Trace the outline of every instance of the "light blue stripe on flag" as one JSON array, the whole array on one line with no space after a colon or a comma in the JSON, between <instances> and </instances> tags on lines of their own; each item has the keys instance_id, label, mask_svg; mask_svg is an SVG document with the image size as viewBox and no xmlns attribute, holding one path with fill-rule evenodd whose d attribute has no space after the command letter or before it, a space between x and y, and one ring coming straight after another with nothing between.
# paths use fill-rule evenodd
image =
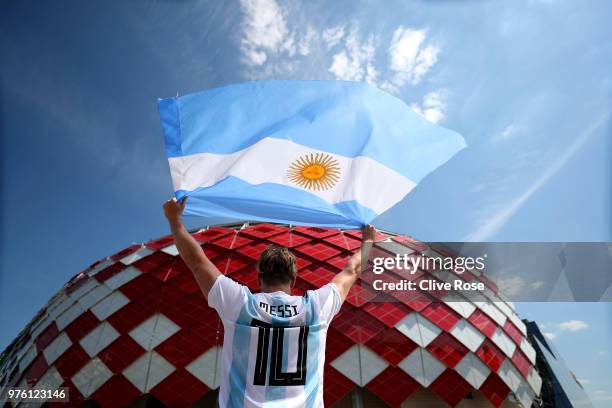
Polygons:
<instances>
[{"instance_id":1,"label":"light blue stripe on flag","mask_svg":"<svg viewBox=\"0 0 612 408\"><path fill-rule=\"evenodd\" d=\"M232 85L175 98L160 99L158 103L176 197L190 196L185 213L189 215L241 220L267 220L297 224L358 228L397 203L429 173L449 159L465 146L463 138L457 133L428 122L395 97L365 83L338 81L262 81Z\"/></svg>"}]
</instances>

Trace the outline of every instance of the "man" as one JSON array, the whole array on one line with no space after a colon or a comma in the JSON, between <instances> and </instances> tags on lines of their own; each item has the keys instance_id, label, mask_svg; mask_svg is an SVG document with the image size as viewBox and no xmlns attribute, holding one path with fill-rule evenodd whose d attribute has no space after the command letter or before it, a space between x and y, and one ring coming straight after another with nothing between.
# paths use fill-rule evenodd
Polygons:
<instances>
[{"instance_id":1,"label":"man","mask_svg":"<svg viewBox=\"0 0 612 408\"><path fill-rule=\"evenodd\" d=\"M291 290L295 283L298 271L295 256L285 247L269 246L260 256L257 267L261 293L252 294L248 288L224 276L206 256L199 244L188 232L182 222L182 213L186 203L186 198L179 202L172 198L164 204L164 210L181 257L191 270L209 305L217 311L224 325L224 334L219 401L220 407L254 407L271 406L294 407L323 407L323 379L326 336L328 326L361 272L361 256L359 252L352 256L343 270L327 284L316 290L309 291L303 296L291 296ZM362 250L369 251L377 231L372 225L363 229Z\"/></svg>"}]
</instances>

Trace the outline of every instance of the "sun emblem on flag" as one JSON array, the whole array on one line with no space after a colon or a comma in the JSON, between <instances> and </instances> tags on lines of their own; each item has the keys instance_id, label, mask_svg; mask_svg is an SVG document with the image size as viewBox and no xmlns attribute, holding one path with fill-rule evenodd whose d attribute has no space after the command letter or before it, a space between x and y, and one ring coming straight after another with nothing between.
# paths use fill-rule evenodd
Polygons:
<instances>
[{"instance_id":1,"label":"sun emblem on flag","mask_svg":"<svg viewBox=\"0 0 612 408\"><path fill-rule=\"evenodd\" d=\"M289 180L297 185L310 190L327 190L333 187L339 181L341 169L337 160L331 155L324 153L312 153L301 156L292 162L287 172Z\"/></svg>"}]
</instances>

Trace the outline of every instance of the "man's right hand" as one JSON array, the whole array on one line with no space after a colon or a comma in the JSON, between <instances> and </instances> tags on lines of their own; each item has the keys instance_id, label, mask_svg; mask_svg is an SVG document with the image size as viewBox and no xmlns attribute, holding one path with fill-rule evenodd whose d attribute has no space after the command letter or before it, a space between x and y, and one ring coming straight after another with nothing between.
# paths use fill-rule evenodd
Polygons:
<instances>
[{"instance_id":1,"label":"man's right hand","mask_svg":"<svg viewBox=\"0 0 612 408\"><path fill-rule=\"evenodd\" d=\"M163 206L164 213L169 222L171 223L180 221L187 201L187 197L185 197L178 202L174 197L165 202Z\"/></svg>"},{"instance_id":2,"label":"man's right hand","mask_svg":"<svg viewBox=\"0 0 612 408\"><path fill-rule=\"evenodd\" d=\"M362 229L362 240L365 242L374 242L376 237L377 230L376 229L373 225L369 224Z\"/></svg>"}]
</instances>

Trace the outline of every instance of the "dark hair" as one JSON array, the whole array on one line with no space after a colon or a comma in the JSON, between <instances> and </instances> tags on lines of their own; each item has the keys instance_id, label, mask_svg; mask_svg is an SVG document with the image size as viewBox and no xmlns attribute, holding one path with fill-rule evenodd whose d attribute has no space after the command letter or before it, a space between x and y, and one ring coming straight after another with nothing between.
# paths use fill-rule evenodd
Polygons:
<instances>
[{"instance_id":1,"label":"dark hair","mask_svg":"<svg viewBox=\"0 0 612 408\"><path fill-rule=\"evenodd\" d=\"M287 284L291 282L297 275L296 257L285 247L270 245L260 255L257 266L259 277L262 282L267 285Z\"/></svg>"}]
</instances>

